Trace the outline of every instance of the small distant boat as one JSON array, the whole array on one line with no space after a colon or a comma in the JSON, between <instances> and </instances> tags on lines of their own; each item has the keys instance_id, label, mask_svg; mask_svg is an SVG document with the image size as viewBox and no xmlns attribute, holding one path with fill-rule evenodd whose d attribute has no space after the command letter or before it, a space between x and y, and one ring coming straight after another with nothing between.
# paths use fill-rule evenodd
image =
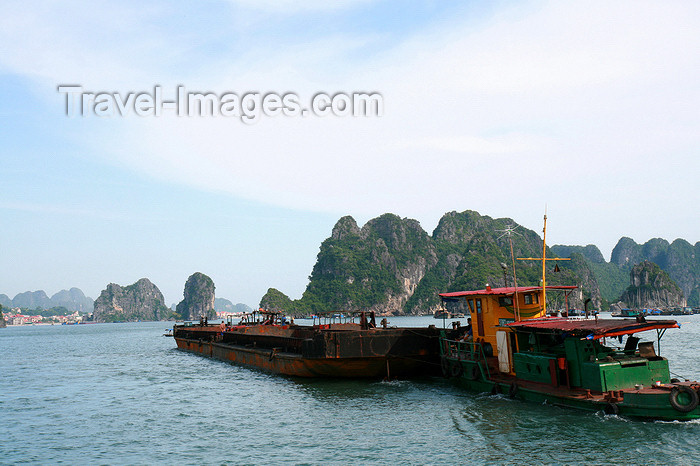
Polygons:
<instances>
[{"instance_id":1,"label":"small distant boat","mask_svg":"<svg viewBox=\"0 0 700 466\"><path fill-rule=\"evenodd\" d=\"M635 318L639 315L645 315L645 311L638 309L622 309L618 312L615 312L611 313L611 317L617 317L628 318L632 317Z\"/></svg>"},{"instance_id":2,"label":"small distant boat","mask_svg":"<svg viewBox=\"0 0 700 466\"><path fill-rule=\"evenodd\" d=\"M437 309L433 315L435 319L457 319L464 318L466 314L462 313L452 313L448 311L445 309Z\"/></svg>"}]
</instances>

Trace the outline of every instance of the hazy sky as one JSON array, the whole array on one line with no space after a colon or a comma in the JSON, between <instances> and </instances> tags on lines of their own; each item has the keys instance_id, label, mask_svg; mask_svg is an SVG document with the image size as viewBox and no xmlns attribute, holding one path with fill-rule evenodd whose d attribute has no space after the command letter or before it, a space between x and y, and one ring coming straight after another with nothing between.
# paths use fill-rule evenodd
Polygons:
<instances>
[{"instance_id":1,"label":"hazy sky","mask_svg":"<svg viewBox=\"0 0 700 466\"><path fill-rule=\"evenodd\" d=\"M590 1L454 2L235 0L198 2L158 1L93 2L4 0L0 5L0 154L2 180L0 244L0 294L44 289L49 295L75 285L94 298L111 282L127 285L147 276L161 289L168 304L181 300L184 281L197 270L214 278L218 296L255 306L269 286L298 298L304 290L319 247L340 215L353 215L360 224L387 211L417 219L431 233L442 213L470 209L494 217L507 217L540 232L544 205L548 205L549 244L598 244L606 258L621 235L643 242L654 237L700 241L700 2ZM250 126L235 118L158 116L66 117L64 96L56 87L73 83L93 92L151 92L157 84L169 98L179 84L196 91L297 93L304 102L318 92L379 92L385 100L382 117L267 117Z\"/></svg>"}]
</instances>

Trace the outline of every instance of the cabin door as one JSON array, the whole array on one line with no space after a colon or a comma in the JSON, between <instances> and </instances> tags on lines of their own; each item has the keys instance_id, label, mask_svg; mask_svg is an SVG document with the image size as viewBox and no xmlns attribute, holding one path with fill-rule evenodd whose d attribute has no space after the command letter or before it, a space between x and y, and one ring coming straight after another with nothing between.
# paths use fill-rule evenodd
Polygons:
<instances>
[{"instance_id":1,"label":"cabin door","mask_svg":"<svg viewBox=\"0 0 700 466\"><path fill-rule=\"evenodd\" d=\"M484 325L482 309L482 299L475 299L475 303L478 332L478 336L484 338Z\"/></svg>"},{"instance_id":2,"label":"cabin door","mask_svg":"<svg viewBox=\"0 0 700 466\"><path fill-rule=\"evenodd\" d=\"M510 360L509 341L507 332L503 331L497 331L496 334L499 368L500 372L509 373L510 371Z\"/></svg>"}]
</instances>

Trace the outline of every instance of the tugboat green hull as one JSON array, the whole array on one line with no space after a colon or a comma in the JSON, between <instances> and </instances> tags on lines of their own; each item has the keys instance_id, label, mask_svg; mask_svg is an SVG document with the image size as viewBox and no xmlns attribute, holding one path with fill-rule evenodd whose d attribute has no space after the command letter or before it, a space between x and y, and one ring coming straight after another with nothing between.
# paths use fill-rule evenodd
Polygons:
<instances>
[{"instance_id":1,"label":"tugboat green hull","mask_svg":"<svg viewBox=\"0 0 700 466\"><path fill-rule=\"evenodd\" d=\"M670 421L686 421L700 418L700 407L698 407L698 390L700 386L696 383L680 383L662 384L657 387L612 391L615 393L597 393L579 389L556 388L539 383L520 380L514 377L510 380L503 378L499 381L486 379L480 364L470 361L451 360L450 365L460 365L461 369L452 368L451 372L458 375L453 378L460 387L473 392L480 393L501 394L510 398L538 404L545 404L591 412L601 412L611 415L617 415L634 418Z\"/></svg>"}]
</instances>

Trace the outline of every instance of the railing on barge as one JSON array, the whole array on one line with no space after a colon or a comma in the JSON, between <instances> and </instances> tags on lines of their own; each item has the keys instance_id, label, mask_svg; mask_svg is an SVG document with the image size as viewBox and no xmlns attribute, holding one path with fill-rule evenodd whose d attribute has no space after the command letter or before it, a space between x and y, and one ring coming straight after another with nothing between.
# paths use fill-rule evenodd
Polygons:
<instances>
[{"instance_id":1,"label":"railing on barge","mask_svg":"<svg viewBox=\"0 0 700 466\"><path fill-rule=\"evenodd\" d=\"M325 329L332 329L343 330L344 325L348 326L348 329L356 330L352 327L359 325L360 329L365 330L377 327L374 311L330 311L328 312L322 312L312 315L312 326L316 328ZM388 321L384 318L380 324L383 328L387 328ZM360 322L355 322L356 318Z\"/></svg>"}]
</instances>

